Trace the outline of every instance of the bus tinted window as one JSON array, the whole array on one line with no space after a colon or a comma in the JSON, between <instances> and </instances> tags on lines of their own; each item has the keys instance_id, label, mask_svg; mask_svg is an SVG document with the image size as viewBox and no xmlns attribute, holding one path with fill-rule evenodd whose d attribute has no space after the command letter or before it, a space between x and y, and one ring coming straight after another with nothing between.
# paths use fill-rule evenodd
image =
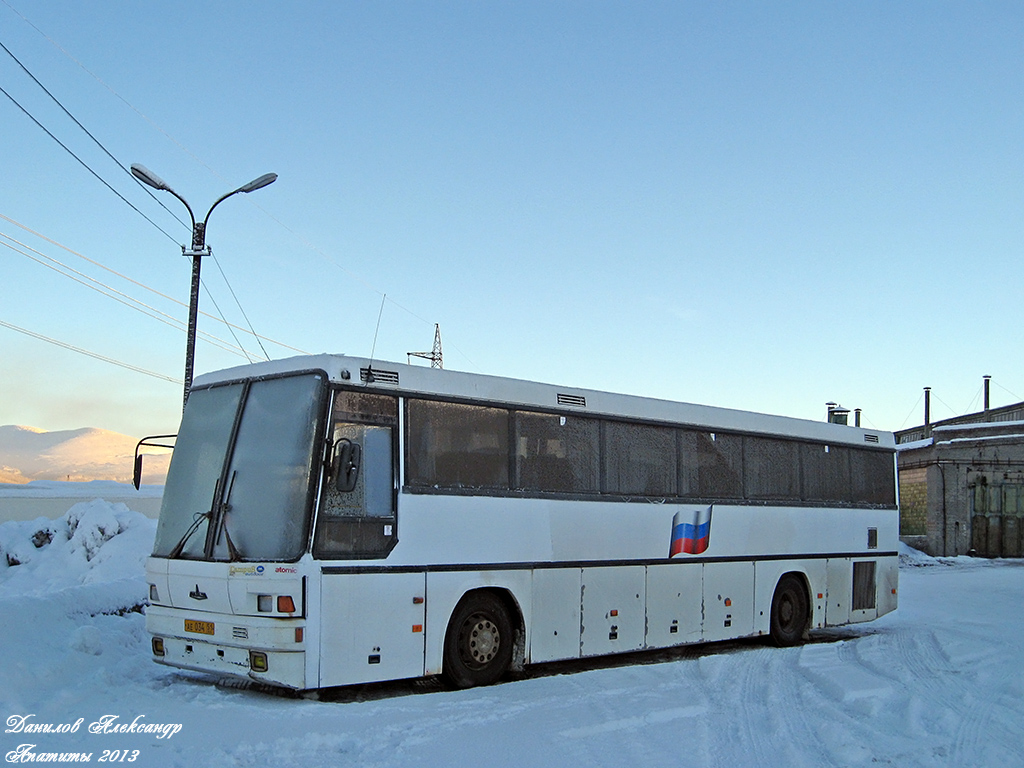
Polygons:
<instances>
[{"instance_id":1,"label":"bus tinted window","mask_svg":"<svg viewBox=\"0 0 1024 768\"><path fill-rule=\"evenodd\" d=\"M680 430L680 456L679 495L688 498L717 499L740 499L743 493L742 437L734 435Z\"/></svg>"},{"instance_id":2,"label":"bus tinted window","mask_svg":"<svg viewBox=\"0 0 1024 768\"><path fill-rule=\"evenodd\" d=\"M369 422L384 424L397 424L397 398L389 396L349 390L342 390L335 393L334 410L334 422L347 421Z\"/></svg>"},{"instance_id":3,"label":"bus tinted window","mask_svg":"<svg viewBox=\"0 0 1024 768\"><path fill-rule=\"evenodd\" d=\"M803 500L807 501L820 502L851 502L850 485L850 449L844 447L815 444L801 444Z\"/></svg>"},{"instance_id":4,"label":"bus tinted window","mask_svg":"<svg viewBox=\"0 0 1024 768\"><path fill-rule=\"evenodd\" d=\"M516 488L528 491L576 493L594 493L600 491L599 434L599 422L593 419L522 412L516 412L515 417L516 472Z\"/></svg>"},{"instance_id":5,"label":"bus tinted window","mask_svg":"<svg viewBox=\"0 0 1024 768\"><path fill-rule=\"evenodd\" d=\"M896 503L894 492L895 486L893 457L891 453L859 449L853 449L850 456L851 472L851 484L854 504L892 505Z\"/></svg>"},{"instance_id":6,"label":"bus tinted window","mask_svg":"<svg viewBox=\"0 0 1024 768\"><path fill-rule=\"evenodd\" d=\"M408 437L406 480L410 485L469 488L509 489L509 413L503 409L410 399L407 403Z\"/></svg>"},{"instance_id":7,"label":"bus tinted window","mask_svg":"<svg viewBox=\"0 0 1024 768\"><path fill-rule=\"evenodd\" d=\"M610 494L641 495L660 497L677 495L677 470L675 430L668 428L620 422L606 422L604 426L604 437L602 445L605 478L603 491Z\"/></svg>"},{"instance_id":8,"label":"bus tinted window","mask_svg":"<svg viewBox=\"0 0 1024 768\"><path fill-rule=\"evenodd\" d=\"M746 436L744 444L745 498L752 500L800 500L800 482L798 443L780 439Z\"/></svg>"}]
</instances>

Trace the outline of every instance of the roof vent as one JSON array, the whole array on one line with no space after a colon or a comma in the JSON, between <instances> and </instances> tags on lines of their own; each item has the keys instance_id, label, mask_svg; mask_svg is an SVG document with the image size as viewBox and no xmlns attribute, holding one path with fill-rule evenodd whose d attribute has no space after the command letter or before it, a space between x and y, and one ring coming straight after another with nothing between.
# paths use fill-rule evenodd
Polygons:
<instances>
[{"instance_id":1,"label":"roof vent","mask_svg":"<svg viewBox=\"0 0 1024 768\"><path fill-rule=\"evenodd\" d=\"M565 405L577 407L586 407L586 397L579 395L574 395L559 393L557 395L557 403L560 405Z\"/></svg>"},{"instance_id":2,"label":"roof vent","mask_svg":"<svg viewBox=\"0 0 1024 768\"><path fill-rule=\"evenodd\" d=\"M379 369L373 369L368 367L360 369L360 378L363 383L371 384L374 383L399 385L399 376L398 372Z\"/></svg>"},{"instance_id":3,"label":"roof vent","mask_svg":"<svg viewBox=\"0 0 1024 768\"><path fill-rule=\"evenodd\" d=\"M872 443L879 444L879 436L872 434L864 434L864 441L868 443Z\"/></svg>"}]
</instances>

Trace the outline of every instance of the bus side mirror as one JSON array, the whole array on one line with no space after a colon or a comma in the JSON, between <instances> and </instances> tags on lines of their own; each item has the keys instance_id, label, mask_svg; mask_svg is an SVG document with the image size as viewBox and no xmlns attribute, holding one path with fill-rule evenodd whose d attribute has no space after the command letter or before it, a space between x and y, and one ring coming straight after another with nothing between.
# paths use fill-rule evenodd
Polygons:
<instances>
[{"instance_id":1,"label":"bus side mirror","mask_svg":"<svg viewBox=\"0 0 1024 768\"><path fill-rule=\"evenodd\" d=\"M176 438L176 435L155 435L142 438L137 444L135 450L133 474L133 484L136 490L140 489L142 476L143 460L143 454L140 449L144 446L148 446L173 449L175 445L154 441L161 440L168 440Z\"/></svg>"},{"instance_id":2,"label":"bus side mirror","mask_svg":"<svg viewBox=\"0 0 1024 768\"><path fill-rule=\"evenodd\" d=\"M356 485L359 473L361 456L361 446L345 437L338 441L338 448L335 456L333 470L337 492L347 493L353 491Z\"/></svg>"}]
</instances>

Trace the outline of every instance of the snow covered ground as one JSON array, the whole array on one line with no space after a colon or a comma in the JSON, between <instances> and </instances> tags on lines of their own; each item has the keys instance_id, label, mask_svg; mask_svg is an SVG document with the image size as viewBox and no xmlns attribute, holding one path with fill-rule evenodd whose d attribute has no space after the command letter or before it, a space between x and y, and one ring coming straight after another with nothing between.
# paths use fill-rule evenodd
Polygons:
<instances>
[{"instance_id":1,"label":"snow covered ground","mask_svg":"<svg viewBox=\"0 0 1024 768\"><path fill-rule=\"evenodd\" d=\"M929 558L908 550L902 558L900 610L873 623L827 632L800 648L776 649L757 641L711 645L620 662L561 664L534 669L522 679L483 689L448 692L436 684L407 683L331 693L320 700L286 698L216 685L199 676L177 673L152 663L140 605L144 602L143 563L151 545L156 522L122 505L95 500L76 504L62 518L0 524L0 712L6 725L0 750L8 762L22 755L85 753L141 766L529 766L1019 766L1024 758L1024 562ZM76 727L74 733L30 732L29 724ZM117 726L134 724L137 732L112 732Z\"/></svg>"}]
</instances>

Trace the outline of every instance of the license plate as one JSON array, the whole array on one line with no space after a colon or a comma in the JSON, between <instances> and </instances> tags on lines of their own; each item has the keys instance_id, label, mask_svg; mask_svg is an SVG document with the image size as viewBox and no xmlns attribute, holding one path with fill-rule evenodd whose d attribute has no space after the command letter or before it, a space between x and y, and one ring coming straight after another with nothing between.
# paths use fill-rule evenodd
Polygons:
<instances>
[{"instance_id":1,"label":"license plate","mask_svg":"<svg viewBox=\"0 0 1024 768\"><path fill-rule=\"evenodd\" d=\"M210 622L191 620L186 619L184 622L184 628L186 632L198 633L208 635L215 635L215 627L214 623Z\"/></svg>"}]
</instances>

